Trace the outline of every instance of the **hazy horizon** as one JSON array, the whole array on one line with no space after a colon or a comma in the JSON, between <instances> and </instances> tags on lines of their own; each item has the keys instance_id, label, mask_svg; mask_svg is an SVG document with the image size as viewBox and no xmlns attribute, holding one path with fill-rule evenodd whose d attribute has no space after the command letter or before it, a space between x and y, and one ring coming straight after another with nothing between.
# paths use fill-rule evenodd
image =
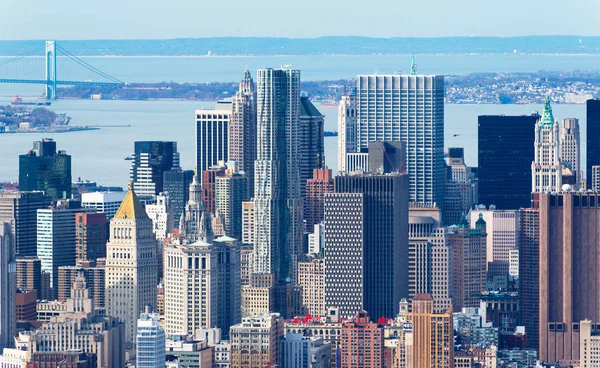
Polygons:
<instances>
[{"instance_id":1,"label":"hazy horizon","mask_svg":"<svg viewBox=\"0 0 600 368\"><path fill-rule=\"evenodd\" d=\"M426 0L416 3L405 1L373 0L368 3L353 1L344 3L310 0L282 6L280 2L273 0L256 0L251 3L239 0L230 0L225 6L221 3L198 2L189 0L147 0L143 2L112 0L97 2L31 0L27 3L10 1L3 5L4 20L0 25L0 40L41 40L45 39L78 40L166 39L181 38L236 37L260 37L313 38L336 35L355 35L380 38L411 37L458 37L481 36L506 37L544 35L600 36L597 25L600 20L600 3L596 0L580 0L566 3L561 0L506 0L500 3L491 3L478 0Z\"/></svg>"}]
</instances>

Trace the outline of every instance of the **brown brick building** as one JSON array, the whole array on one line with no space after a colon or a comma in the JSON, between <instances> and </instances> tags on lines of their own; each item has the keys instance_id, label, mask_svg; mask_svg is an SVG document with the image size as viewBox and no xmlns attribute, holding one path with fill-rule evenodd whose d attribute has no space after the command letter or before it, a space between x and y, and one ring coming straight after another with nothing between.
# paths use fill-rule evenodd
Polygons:
<instances>
[{"instance_id":1,"label":"brown brick building","mask_svg":"<svg viewBox=\"0 0 600 368\"><path fill-rule=\"evenodd\" d=\"M367 312L361 310L353 320L343 323L341 333L340 350L341 360L340 368L374 368L383 366L383 327L375 323L371 323Z\"/></svg>"}]
</instances>

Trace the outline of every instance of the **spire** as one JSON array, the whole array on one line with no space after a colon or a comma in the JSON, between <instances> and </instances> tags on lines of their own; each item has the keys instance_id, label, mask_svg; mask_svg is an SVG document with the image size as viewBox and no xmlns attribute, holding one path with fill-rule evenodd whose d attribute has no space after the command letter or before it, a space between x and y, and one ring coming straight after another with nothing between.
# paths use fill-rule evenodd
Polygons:
<instances>
[{"instance_id":1,"label":"spire","mask_svg":"<svg viewBox=\"0 0 600 368\"><path fill-rule=\"evenodd\" d=\"M546 96L543 113L539 123L542 128L552 128L554 124L554 119L551 106L550 103L550 97Z\"/></svg>"},{"instance_id":2,"label":"spire","mask_svg":"<svg viewBox=\"0 0 600 368\"><path fill-rule=\"evenodd\" d=\"M415 62L414 54L412 55L411 64L410 75L416 75L417 73L417 64Z\"/></svg>"},{"instance_id":3,"label":"spire","mask_svg":"<svg viewBox=\"0 0 600 368\"><path fill-rule=\"evenodd\" d=\"M201 185L199 182L198 175L195 167L194 171L194 175L192 181L192 182L189 187L189 202L192 203L201 203L201 189L202 191Z\"/></svg>"},{"instance_id":4,"label":"spire","mask_svg":"<svg viewBox=\"0 0 600 368\"><path fill-rule=\"evenodd\" d=\"M212 217L209 212L203 211L202 214L200 222L200 228L198 232L201 237L205 239L203 240L208 243L212 243L214 236L212 225Z\"/></svg>"}]
</instances>

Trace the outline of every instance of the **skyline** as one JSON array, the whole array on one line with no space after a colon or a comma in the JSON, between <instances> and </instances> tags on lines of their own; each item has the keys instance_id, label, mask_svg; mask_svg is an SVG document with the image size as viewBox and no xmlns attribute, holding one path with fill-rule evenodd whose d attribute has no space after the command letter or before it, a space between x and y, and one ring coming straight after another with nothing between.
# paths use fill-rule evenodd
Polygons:
<instances>
[{"instance_id":1,"label":"skyline","mask_svg":"<svg viewBox=\"0 0 600 368\"><path fill-rule=\"evenodd\" d=\"M551 35L599 35L596 25L600 19L600 3L593 0L582 0L565 5L561 0L531 0L527 2L509 0L496 4L485 3L477 0L464 0L460 2L430 0L407 5L387 0L372 0L367 8L357 3L342 7L337 4L308 0L294 10L294 17L289 17L289 11L273 0L257 0L250 6L238 0L229 3L227 16L209 16L224 13L222 7L216 4L197 3L185 0L170 1L167 7L162 0L148 0L142 8L131 3L109 0L99 3L86 3L84 7L74 0L64 0L59 3L33 0L26 6L15 1L4 4L4 12L11 15L0 26L0 40L61 39L159 39L198 37L235 36L287 37L296 38L341 35L357 35L375 37L500 36ZM558 14L569 22L531 22L533 13L537 19L556 19ZM52 17L54 28L37 20ZM269 19L269 22L252 22L256 19ZM424 19L428 25L424 28Z\"/></svg>"}]
</instances>

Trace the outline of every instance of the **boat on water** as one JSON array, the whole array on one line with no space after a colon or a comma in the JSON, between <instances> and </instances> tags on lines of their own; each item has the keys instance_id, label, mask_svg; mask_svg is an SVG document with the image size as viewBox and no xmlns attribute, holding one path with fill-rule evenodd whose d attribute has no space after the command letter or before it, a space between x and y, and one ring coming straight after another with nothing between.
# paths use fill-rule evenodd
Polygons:
<instances>
[{"instance_id":1,"label":"boat on water","mask_svg":"<svg viewBox=\"0 0 600 368\"><path fill-rule=\"evenodd\" d=\"M51 101L44 100L28 101L24 101L21 97L17 96L15 96L11 101L12 106L13 105L17 105L38 106L49 106L51 105Z\"/></svg>"}]
</instances>

